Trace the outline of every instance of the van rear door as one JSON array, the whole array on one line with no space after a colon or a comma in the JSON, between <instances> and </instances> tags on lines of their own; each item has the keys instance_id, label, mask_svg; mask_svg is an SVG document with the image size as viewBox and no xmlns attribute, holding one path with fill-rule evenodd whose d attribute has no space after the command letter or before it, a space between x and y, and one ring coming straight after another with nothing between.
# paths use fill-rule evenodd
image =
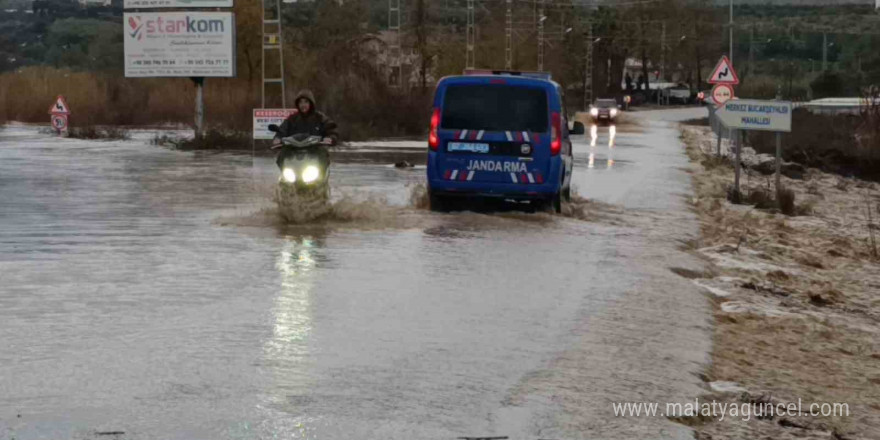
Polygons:
<instances>
[{"instance_id":1,"label":"van rear door","mask_svg":"<svg viewBox=\"0 0 880 440\"><path fill-rule=\"evenodd\" d=\"M479 83L448 83L443 91L440 131L442 140L438 159L435 163L437 174L449 180L508 183L542 183L549 172L551 159L550 148L548 99L546 87L539 83L527 81L517 84L507 81L487 79Z\"/></svg>"}]
</instances>

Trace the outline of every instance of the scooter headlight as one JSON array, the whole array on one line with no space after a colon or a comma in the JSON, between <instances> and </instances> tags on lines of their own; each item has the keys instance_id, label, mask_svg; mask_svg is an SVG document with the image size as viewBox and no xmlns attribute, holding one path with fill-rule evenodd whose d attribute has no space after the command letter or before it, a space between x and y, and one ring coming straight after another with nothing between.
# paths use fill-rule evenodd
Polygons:
<instances>
[{"instance_id":1,"label":"scooter headlight","mask_svg":"<svg viewBox=\"0 0 880 440\"><path fill-rule=\"evenodd\" d=\"M315 181L319 178L320 174L319 169L315 166L312 165L305 168L302 173L302 179L304 183L311 183Z\"/></svg>"},{"instance_id":2,"label":"scooter headlight","mask_svg":"<svg viewBox=\"0 0 880 440\"><path fill-rule=\"evenodd\" d=\"M285 168L282 173L283 180L289 183L295 183L296 179L296 175L293 169L289 168Z\"/></svg>"},{"instance_id":3,"label":"scooter headlight","mask_svg":"<svg viewBox=\"0 0 880 440\"><path fill-rule=\"evenodd\" d=\"M590 114L593 116L598 116L599 112L599 109L594 107L590 109Z\"/></svg>"}]
</instances>

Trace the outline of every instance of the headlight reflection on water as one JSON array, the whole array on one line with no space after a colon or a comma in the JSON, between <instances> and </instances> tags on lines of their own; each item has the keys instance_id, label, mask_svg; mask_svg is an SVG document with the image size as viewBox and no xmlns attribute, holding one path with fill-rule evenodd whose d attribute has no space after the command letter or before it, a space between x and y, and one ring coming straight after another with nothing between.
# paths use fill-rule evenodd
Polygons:
<instances>
[{"instance_id":1,"label":"headlight reflection on water","mask_svg":"<svg viewBox=\"0 0 880 440\"><path fill-rule=\"evenodd\" d=\"M301 242L293 241L287 244L276 261L276 267L281 277L280 291L275 300L275 306L272 311L274 321L272 338L264 345L265 355L276 360L294 360L305 355L307 348L307 340L312 328L312 294L316 261L313 255L314 244L311 239L305 238Z\"/></svg>"},{"instance_id":2,"label":"headlight reflection on water","mask_svg":"<svg viewBox=\"0 0 880 440\"><path fill-rule=\"evenodd\" d=\"M610 125L609 128L609 141L608 145L609 147L613 147L615 142L616 134L616 126L614 125Z\"/></svg>"}]
</instances>

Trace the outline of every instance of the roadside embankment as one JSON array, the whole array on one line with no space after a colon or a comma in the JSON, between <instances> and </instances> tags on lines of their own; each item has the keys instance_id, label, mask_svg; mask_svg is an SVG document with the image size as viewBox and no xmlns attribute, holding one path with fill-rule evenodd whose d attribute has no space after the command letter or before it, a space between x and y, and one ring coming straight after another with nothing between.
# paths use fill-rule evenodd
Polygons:
<instances>
[{"instance_id":1,"label":"roadside embankment","mask_svg":"<svg viewBox=\"0 0 880 440\"><path fill-rule=\"evenodd\" d=\"M785 215L765 202L766 209L728 203L725 195L734 178L731 160L715 156L715 139L708 127L681 125L682 137L693 163L693 208L701 221L701 237L692 247L711 267L704 273L683 274L705 289L716 302L712 362L703 376L711 392L702 398L737 404L802 404L796 414L767 414L749 419L700 417L676 419L694 428L699 439L749 439L753 438L862 439L875 438L880 429L880 248L880 184L837 176L811 168L782 177L782 183L792 193L796 216ZM743 175L743 194L771 193L772 177L752 171ZM845 404L849 415L811 414L811 404Z\"/></svg>"}]
</instances>

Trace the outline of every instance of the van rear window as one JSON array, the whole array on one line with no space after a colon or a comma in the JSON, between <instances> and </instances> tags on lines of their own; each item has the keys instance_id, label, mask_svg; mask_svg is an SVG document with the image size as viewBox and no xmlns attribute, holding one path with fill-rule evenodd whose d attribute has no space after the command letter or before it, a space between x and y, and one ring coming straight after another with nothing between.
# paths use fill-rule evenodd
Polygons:
<instances>
[{"instance_id":1,"label":"van rear window","mask_svg":"<svg viewBox=\"0 0 880 440\"><path fill-rule=\"evenodd\" d=\"M449 85L446 90L443 106L441 127L445 129L460 129L498 131L517 131L546 132L548 124L548 105L546 93L543 89L500 85Z\"/></svg>"}]
</instances>

